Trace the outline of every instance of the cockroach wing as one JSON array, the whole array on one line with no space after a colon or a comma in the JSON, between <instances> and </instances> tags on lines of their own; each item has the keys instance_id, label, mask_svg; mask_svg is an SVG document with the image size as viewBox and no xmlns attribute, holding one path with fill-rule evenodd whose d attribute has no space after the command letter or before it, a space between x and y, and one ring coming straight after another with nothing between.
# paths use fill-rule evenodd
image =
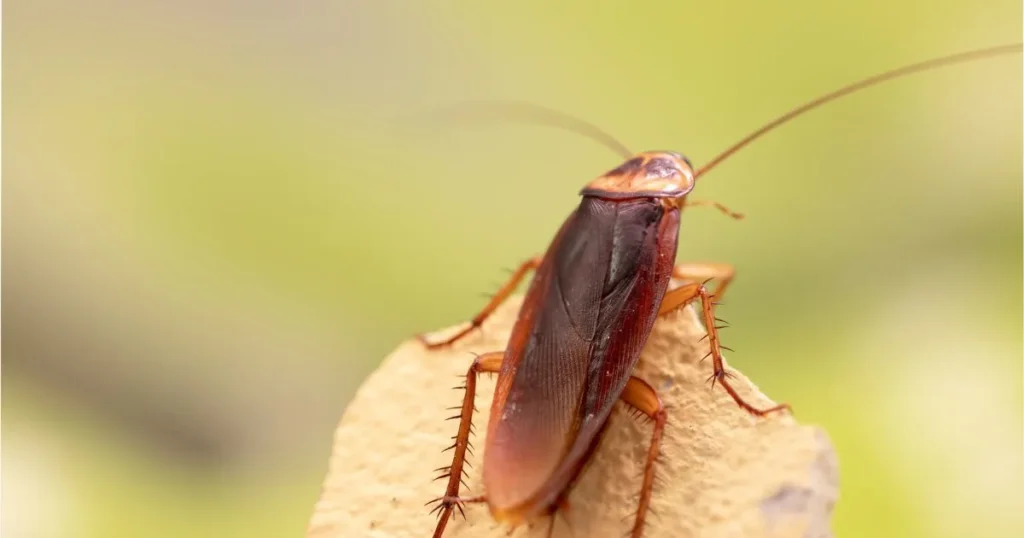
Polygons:
<instances>
[{"instance_id":1,"label":"cockroach wing","mask_svg":"<svg viewBox=\"0 0 1024 538\"><path fill-rule=\"evenodd\" d=\"M574 439L579 420L579 410L586 384L588 365L600 311L601 297L611 254L611 225L616 214L613 206L603 204L585 208L581 207L569 217L550 247L537 271L511 335L493 401L484 462L485 489L491 506L512 508L529 499L550 477ZM578 269L574 274L566 274L568 266Z\"/></svg>"},{"instance_id":2,"label":"cockroach wing","mask_svg":"<svg viewBox=\"0 0 1024 538\"><path fill-rule=\"evenodd\" d=\"M539 267L512 332L493 400L484 463L484 484L490 506L499 519L521 519L550 505L575 477L629 377L657 315L675 257L678 210L665 210L655 199L613 201L585 196L577 210L566 220Z\"/></svg>"}]
</instances>

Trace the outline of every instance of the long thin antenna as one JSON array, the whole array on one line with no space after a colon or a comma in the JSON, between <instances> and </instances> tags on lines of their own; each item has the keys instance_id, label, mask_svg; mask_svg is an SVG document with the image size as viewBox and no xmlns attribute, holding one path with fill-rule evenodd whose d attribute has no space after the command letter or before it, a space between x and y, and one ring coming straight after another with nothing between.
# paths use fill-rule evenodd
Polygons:
<instances>
[{"instance_id":1,"label":"long thin antenna","mask_svg":"<svg viewBox=\"0 0 1024 538\"><path fill-rule=\"evenodd\" d=\"M786 113L761 127L722 152L695 172L695 178L698 178L758 138L779 126L819 106L849 94L885 81L926 70L957 63L1011 53L1021 53L1023 44L1013 44L965 52L929 60L895 69L861 80L815 99Z\"/></svg>"},{"instance_id":2,"label":"long thin antenna","mask_svg":"<svg viewBox=\"0 0 1024 538\"><path fill-rule=\"evenodd\" d=\"M572 115L531 103L516 101L471 101L458 104L450 109L458 116L470 116L480 119L504 119L559 128L582 135L606 147L626 159L632 158L634 154L629 148L607 133L596 126Z\"/></svg>"}]
</instances>

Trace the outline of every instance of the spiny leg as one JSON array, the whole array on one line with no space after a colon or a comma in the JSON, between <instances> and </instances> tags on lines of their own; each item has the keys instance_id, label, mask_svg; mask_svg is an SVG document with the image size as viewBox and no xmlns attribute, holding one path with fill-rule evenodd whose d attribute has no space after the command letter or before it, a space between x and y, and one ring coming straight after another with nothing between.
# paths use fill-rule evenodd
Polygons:
<instances>
[{"instance_id":1,"label":"spiny leg","mask_svg":"<svg viewBox=\"0 0 1024 538\"><path fill-rule=\"evenodd\" d=\"M645 465L638 506L630 538L641 538L645 519L650 509L650 501L654 483L655 473L654 466L660 452L660 447L667 418L667 413L657 393L649 384L637 377L632 377L628 380L621 397L622 401L652 419L654 423L652 436Z\"/></svg>"},{"instance_id":2,"label":"spiny leg","mask_svg":"<svg viewBox=\"0 0 1024 538\"><path fill-rule=\"evenodd\" d=\"M439 503L431 512L438 511L439 519L433 538L440 538L455 507L464 515L462 504L469 502L484 502L486 497L459 498L459 489L463 482L462 475L472 427L472 419L477 378L480 373L492 373L499 372L504 352L493 352L476 357L466 374L465 391L460 413L450 418L459 418L460 422L454 444L448 449L454 449L452 465L437 470L446 472L437 478L448 477L445 495L426 504Z\"/></svg>"},{"instance_id":3,"label":"spiny leg","mask_svg":"<svg viewBox=\"0 0 1024 538\"><path fill-rule=\"evenodd\" d=\"M700 298L702 310L702 315L707 334L710 349L709 354L713 360L714 373L708 378L712 383L719 382L737 404L746 411L757 416L764 416L770 413L790 408L789 404L782 404L766 409L759 409L745 401L732 386L728 380L733 375L726 372L721 352L722 347L720 343L714 310L713 296L706 289L703 284L695 283L681 286L668 291L665 295L659 312L659 316L687 305L695 299Z\"/></svg>"},{"instance_id":4,"label":"spiny leg","mask_svg":"<svg viewBox=\"0 0 1024 538\"><path fill-rule=\"evenodd\" d=\"M727 287L735 276L735 268L732 264L711 262L693 262L691 263L680 263L673 268L673 278L690 282L706 282L711 279L718 281L712 294L717 300L721 300Z\"/></svg>"},{"instance_id":5,"label":"spiny leg","mask_svg":"<svg viewBox=\"0 0 1024 538\"><path fill-rule=\"evenodd\" d=\"M443 497L432 501L427 504L440 503L432 511L441 509L446 512L439 512L439 521L433 536L435 538L441 538L451 514L451 507L456 507L464 517L463 505L477 503L482 503L486 502L486 496L482 495L473 497Z\"/></svg>"},{"instance_id":6,"label":"spiny leg","mask_svg":"<svg viewBox=\"0 0 1024 538\"><path fill-rule=\"evenodd\" d=\"M511 295L529 271L537 268L541 261L541 257L535 257L522 263L513 273L509 279L497 292L480 312L472 318L469 325L454 335L440 342L429 342L423 334L416 336L427 348L432 350L448 346L468 335L473 330L481 326L484 321Z\"/></svg>"}]
</instances>

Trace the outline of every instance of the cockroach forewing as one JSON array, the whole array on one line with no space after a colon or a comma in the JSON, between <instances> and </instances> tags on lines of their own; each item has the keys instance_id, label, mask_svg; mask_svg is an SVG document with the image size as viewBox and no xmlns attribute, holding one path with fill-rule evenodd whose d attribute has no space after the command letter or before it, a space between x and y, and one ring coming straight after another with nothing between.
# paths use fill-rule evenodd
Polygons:
<instances>
[{"instance_id":1,"label":"cockroach forewing","mask_svg":"<svg viewBox=\"0 0 1024 538\"><path fill-rule=\"evenodd\" d=\"M614 201L586 195L577 210L568 218L549 248L526 296L520 317L513 329L493 400L482 476L490 505L497 519L514 523L547 511L575 477L631 373L650 332L669 281L677 243L678 211L650 198Z\"/></svg>"}]
</instances>

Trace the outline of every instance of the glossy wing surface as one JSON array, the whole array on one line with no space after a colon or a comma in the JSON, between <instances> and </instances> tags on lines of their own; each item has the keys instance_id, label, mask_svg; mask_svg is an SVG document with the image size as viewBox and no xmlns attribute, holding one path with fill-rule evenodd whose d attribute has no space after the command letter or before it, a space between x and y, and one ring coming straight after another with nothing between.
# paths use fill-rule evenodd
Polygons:
<instances>
[{"instance_id":1,"label":"glossy wing surface","mask_svg":"<svg viewBox=\"0 0 1024 538\"><path fill-rule=\"evenodd\" d=\"M493 403L485 457L484 479L491 506L513 507L530 498L551 476L574 438L578 422L578 412L586 384L589 360L600 312L601 297L610 258L611 233L616 212L613 204L581 206L568 220L545 256L524 302L524 308L513 330ZM568 278L560 268L572 265L580 269Z\"/></svg>"},{"instance_id":2,"label":"glossy wing surface","mask_svg":"<svg viewBox=\"0 0 1024 538\"><path fill-rule=\"evenodd\" d=\"M550 247L526 297L520 318L513 330L492 408L484 470L485 487L492 509L523 514L551 502L571 480L625 385L652 325L667 284L675 254L677 214L673 211L666 220L662 207L650 199L622 203L585 197L577 211L569 217Z\"/></svg>"}]
</instances>

